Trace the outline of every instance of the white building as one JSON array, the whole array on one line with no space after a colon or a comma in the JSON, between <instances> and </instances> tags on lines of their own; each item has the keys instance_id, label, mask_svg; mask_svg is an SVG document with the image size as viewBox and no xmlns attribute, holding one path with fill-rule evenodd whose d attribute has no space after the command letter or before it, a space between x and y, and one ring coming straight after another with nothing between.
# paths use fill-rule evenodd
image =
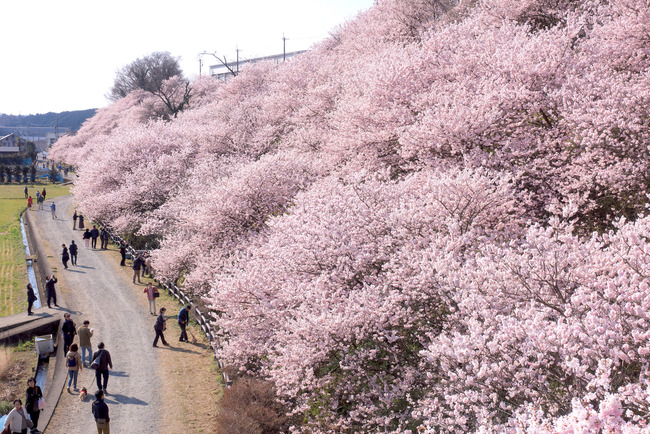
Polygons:
<instances>
[{"instance_id":1,"label":"white building","mask_svg":"<svg viewBox=\"0 0 650 434\"><path fill-rule=\"evenodd\" d=\"M4 155L14 153L20 153L20 142L17 136L13 133L0 138L0 154Z\"/></svg>"},{"instance_id":2,"label":"white building","mask_svg":"<svg viewBox=\"0 0 650 434\"><path fill-rule=\"evenodd\" d=\"M237 73L242 70L242 68L249 64L264 61L270 61L276 64L281 63L306 51L305 50L274 55L250 59L242 60L235 62L229 62L225 64L219 64L210 66L210 74L211 76L221 80L225 80L233 75L233 71Z\"/></svg>"}]
</instances>

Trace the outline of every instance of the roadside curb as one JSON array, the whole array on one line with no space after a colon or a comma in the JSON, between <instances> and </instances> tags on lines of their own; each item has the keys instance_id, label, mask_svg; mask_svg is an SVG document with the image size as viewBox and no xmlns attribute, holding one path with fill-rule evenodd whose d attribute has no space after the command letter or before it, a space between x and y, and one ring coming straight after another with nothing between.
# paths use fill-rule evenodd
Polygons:
<instances>
[{"instance_id":1,"label":"roadside curb","mask_svg":"<svg viewBox=\"0 0 650 434\"><path fill-rule=\"evenodd\" d=\"M56 347L56 357L50 357L50 363L43 392L46 406L41 412L39 420L40 430L45 432L48 426L61 395L67 375L67 371L65 367L62 340L58 329L54 339ZM37 258L38 268L41 274L40 278L44 281L44 276L53 274L46 252L41 239L39 230L29 210L24 213L30 230L28 235L32 250ZM59 324L63 323L63 313L68 310L60 290L57 294L57 301L62 309L52 315L59 317Z\"/></svg>"}]
</instances>

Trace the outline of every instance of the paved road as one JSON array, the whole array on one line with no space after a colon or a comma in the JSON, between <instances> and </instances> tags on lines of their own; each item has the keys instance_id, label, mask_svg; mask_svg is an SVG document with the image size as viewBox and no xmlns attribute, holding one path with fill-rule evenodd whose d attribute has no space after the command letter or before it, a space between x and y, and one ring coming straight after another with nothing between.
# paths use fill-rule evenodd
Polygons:
<instances>
[{"instance_id":1,"label":"paved road","mask_svg":"<svg viewBox=\"0 0 650 434\"><path fill-rule=\"evenodd\" d=\"M58 288L73 315L73 319L79 327L87 318L95 332L92 342L95 351L98 343L102 340L111 354L114 368L109 379L106 402L109 407L112 433L134 433L159 432L160 415L158 410L161 406L159 385L163 384L158 375L158 358L152 346L154 317L149 315L145 297L142 293L143 285L133 285L128 274L108 251L85 249L81 238L82 230L72 231L73 196L56 198L58 219L53 220L49 211L50 199L45 205L46 212L34 210L39 231L49 255L53 256L50 262L59 280ZM78 387L86 386L90 396L85 402L79 401L78 392L68 392L64 389L47 431L48 433L85 434L96 431L91 411L91 396L97 389L93 370L85 369L79 374ZM64 269L60 260L61 244L68 246L73 238L79 246L78 266L71 266L69 270Z\"/></svg>"}]
</instances>

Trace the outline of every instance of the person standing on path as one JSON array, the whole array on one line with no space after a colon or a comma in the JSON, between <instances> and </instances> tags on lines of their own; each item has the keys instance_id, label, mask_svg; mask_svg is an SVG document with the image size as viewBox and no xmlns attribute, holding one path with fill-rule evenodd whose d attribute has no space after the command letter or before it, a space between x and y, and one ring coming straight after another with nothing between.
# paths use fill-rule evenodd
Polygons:
<instances>
[{"instance_id":1,"label":"person standing on path","mask_svg":"<svg viewBox=\"0 0 650 434\"><path fill-rule=\"evenodd\" d=\"M77 332L76 330L76 326L71 317L71 313L64 313L64 322L61 329L63 334L64 340L64 351L68 352L69 348L72 343Z\"/></svg>"},{"instance_id":2,"label":"person standing on path","mask_svg":"<svg viewBox=\"0 0 650 434\"><path fill-rule=\"evenodd\" d=\"M76 244L74 240L72 240L69 249L71 260L72 265L77 265L78 250L78 246Z\"/></svg>"},{"instance_id":3,"label":"person standing on path","mask_svg":"<svg viewBox=\"0 0 650 434\"><path fill-rule=\"evenodd\" d=\"M49 274L46 278L46 290L47 302L48 308L51 308L51 301L53 301L55 306L59 307L56 301L56 296L55 285L58 281L56 277L53 274L50 278Z\"/></svg>"},{"instance_id":4,"label":"person standing on path","mask_svg":"<svg viewBox=\"0 0 650 434\"><path fill-rule=\"evenodd\" d=\"M99 230L95 227L97 226L93 225L92 229L90 232L90 233L92 240L92 248L95 249L96 249L97 238L99 237Z\"/></svg>"},{"instance_id":5,"label":"person standing on path","mask_svg":"<svg viewBox=\"0 0 650 434\"><path fill-rule=\"evenodd\" d=\"M98 434L110 434L110 428L109 421L110 423L109 410L107 405L104 401L104 393L101 389L95 393L96 401L93 402L92 407L92 413L95 419Z\"/></svg>"},{"instance_id":6,"label":"person standing on path","mask_svg":"<svg viewBox=\"0 0 650 434\"><path fill-rule=\"evenodd\" d=\"M107 249L109 237L108 231L104 228L101 229L100 233L101 249Z\"/></svg>"},{"instance_id":7,"label":"person standing on path","mask_svg":"<svg viewBox=\"0 0 650 434\"><path fill-rule=\"evenodd\" d=\"M68 369L68 374L69 376L67 388L68 392L70 392L70 387L72 383L76 392L78 390L77 385L77 380L78 374L82 369L82 363L77 344L72 344L69 351L66 356L66 365Z\"/></svg>"},{"instance_id":8,"label":"person standing on path","mask_svg":"<svg viewBox=\"0 0 650 434\"><path fill-rule=\"evenodd\" d=\"M137 283L136 282L136 277L138 281L138 283L142 283L140 277L140 273L142 265L142 257L139 255L137 255L133 262L132 269L133 267L133 284Z\"/></svg>"},{"instance_id":9,"label":"person standing on path","mask_svg":"<svg viewBox=\"0 0 650 434\"><path fill-rule=\"evenodd\" d=\"M45 201L46 195L46 190L44 187L41 194L43 198L43 201Z\"/></svg>"},{"instance_id":10,"label":"person standing on path","mask_svg":"<svg viewBox=\"0 0 650 434\"><path fill-rule=\"evenodd\" d=\"M25 406L28 413L34 425L31 431L33 433L39 432L37 428L40 414L40 410L37 405L37 401L42 398L43 398L43 394L41 388L35 384L35 379L36 378L32 377L27 380L28 387L26 391L26 399Z\"/></svg>"},{"instance_id":11,"label":"person standing on path","mask_svg":"<svg viewBox=\"0 0 650 434\"><path fill-rule=\"evenodd\" d=\"M170 346L166 341L163 333L166 328L166 320L164 315L167 309L163 307L160 309L160 313L157 318L154 327L155 333L156 331L156 336L153 342L153 347L157 347L157 343L159 338L160 338L164 346Z\"/></svg>"},{"instance_id":12,"label":"person standing on path","mask_svg":"<svg viewBox=\"0 0 650 434\"><path fill-rule=\"evenodd\" d=\"M26 409L22 406L22 402L19 398L13 401L14 407L9 413L5 419L4 428L10 427L12 433L18 433L27 434L28 427L27 420L27 414Z\"/></svg>"},{"instance_id":13,"label":"person standing on path","mask_svg":"<svg viewBox=\"0 0 650 434\"><path fill-rule=\"evenodd\" d=\"M153 285L150 281L149 284L144 288L143 293L146 293L149 304L149 311L151 315L157 315L155 314L156 308L156 301L157 295L155 294L159 294L159 292L157 288L153 286Z\"/></svg>"},{"instance_id":14,"label":"person standing on path","mask_svg":"<svg viewBox=\"0 0 650 434\"><path fill-rule=\"evenodd\" d=\"M56 212L56 206L54 202L52 202L52 204L50 206L51 213L52 215L52 219L57 219Z\"/></svg>"},{"instance_id":15,"label":"person standing on path","mask_svg":"<svg viewBox=\"0 0 650 434\"><path fill-rule=\"evenodd\" d=\"M82 214L80 213L78 216L79 224L78 228L80 229L84 229L84 218Z\"/></svg>"},{"instance_id":16,"label":"person standing on path","mask_svg":"<svg viewBox=\"0 0 650 434\"><path fill-rule=\"evenodd\" d=\"M39 196L37 198L38 210L43 210L44 199L42 195L41 196L39 192Z\"/></svg>"},{"instance_id":17,"label":"person standing on path","mask_svg":"<svg viewBox=\"0 0 650 434\"><path fill-rule=\"evenodd\" d=\"M73 230L76 230L77 221L78 217L76 210L75 209L73 216Z\"/></svg>"},{"instance_id":18,"label":"person standing on path","mask_svg":"<svg viewBox=\"0 0 650 434\"><path fill-rule=\"evenodd\" d=\"M27 185L24 189L25 199L29 198L28 197L28 189Z\"/></svg>"},{"instance_id":19,"label":"person standing on path","mask_svg":"<svg viewBox=\"0 0 650 434\"><path fill-rule=\"evenodd\" d=\"M33 203L33 200L31 196L30 195L27 199L27 206L30 210Z\"/></svg>"},{"instance_id":20,"label":"person standing on path","mask_svg":"<svg viewBox=\"0 0 650 434\"><path fill-rule=\"evenodd\" d=\"M180 342L189 342L186 330L186 326L187 326L189 322L190 316L191 305L188 305L182 308L179 313L178 318L178 323L181 329L181 333L179 339Z\"/></svg>"},{"instance_id":21,"label":"person standing on path","mask_svg":"<svg viewBox=\"0 0 650 434\"><path fill-rule=\"evenodd\" d=\"M28 315L33 315L32 309L33 307L34 301L38 300L37 299L33 288L30 282L27 285L27 290L28 310Z\"/></svg>"},{"instance_id":22,"label":"person standing on path","mask_svg":"<svg viewBox=\"0 0 650 434\"><path fill-rule=\"evenodd\" d=\"M99 365L96 369L96 380L99 391L104 391L102 392L107 393L106 389L108 381L109 375L109 366L111 370L113 367L111 357L109 352L105 350L105 346L103 342L98 343L98 351L94 353L92 357L93 361L98 360L98 365ZM101 377L103 377L103 383L102 385Z\"/></svg>"},{"instance_id":23,"label":"person standing on path","mask_svg":"<svg viewBox=\"0 0 650 434\"><path fill-rule=\"evenodd\" d=\"M62 246L63 250L61 254L62 258L62 262L63 264L65 269L68 269L68 265L67 264L70 259L70 256L67 248L64 243Z\"/></svg>"},{"instance_id":24,"label":"person standing on path","mask_svg":"<svg viewBox=\"0 0 650 434\"><path fill-rule=\"evenodd\" d=\"M82 363L84 367L88 367L92 361L91 357L92 355L92 350L91 339L95 330L89 328L90 321L85 320L82 326L78 329L77 333L79 337L79 345L81 348L81 355ZM88 354L87 363L86 360L86 352Z\"/></svg>"},{"instance_id":25,"label":"person standing on path","mask_svg":"<svg viewBox=\"0 0 650 434\"><path fill-rule=\"evenodd\" d=\"M89 229L86 229L82 236L82 238L84 241L84 245L87 250L89 247L89 241L91 237L91 235Z\"/></svg>"},{"instance_id":26,"label":"person standing on path","mask_svg":"<svg viewBox=\"0 0 650 434\"><path fill-rule=\"evenodd\" d=\"M120 266L125 266L125 261L127 248L128 246L128 242L124 243L122 243L124 242L120 243L120 249L121 259Z\"/></svg>"}]
</instances>

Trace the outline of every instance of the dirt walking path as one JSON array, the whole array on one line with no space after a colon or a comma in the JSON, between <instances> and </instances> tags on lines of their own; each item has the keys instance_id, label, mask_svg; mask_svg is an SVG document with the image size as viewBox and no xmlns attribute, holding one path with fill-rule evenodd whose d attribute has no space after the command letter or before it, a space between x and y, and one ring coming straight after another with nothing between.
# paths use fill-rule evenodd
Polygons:
<instances>
[{"instance_id":1,"label":"dirt walking path","mask_svg":"<svg viewBox=\"0 0 650 434\"><path fill-rule=\"evenodd\" d=\"M132 285L130 270L119 266L115 250L101 250L85 249L80 230L72 231L73 196L56 198L58 219L52 219L48 205L45 211L37 211L37 225L53 269L59 281L57 288L64 298L78 328L87 319L95 331L92 340L94 352L99 342L104 342L111 355L114 367L110 374L105 401L109 405L112 433L160 433L185 431L190 432L213 432L210 427L217 411L217 399L222 390L210 359L211 350L204 338L196 345L182 344L177 341L175 319L168 320L167 338L172 347L152 348L154 316L149 314L146 299L142 291L144 285ZM91 411L92 394L97 390L94 370L84 369L79 375L77 388L86 387L90 397L84 402L80 401L77 391L64 389L46 432L73 434L94 432L95 426ZM78 265L65 270L60 260L61 244L69 246L72 239L79 245ZM174 315L179 306L167 297L160 297L158 307L167 302L167 315ZM194 423L195 429L188 430L188 423ZM195 397L197 386L204 389ZM192 408L197 402L203 403L198 409Z\"/></svg>"}]
</instances>

